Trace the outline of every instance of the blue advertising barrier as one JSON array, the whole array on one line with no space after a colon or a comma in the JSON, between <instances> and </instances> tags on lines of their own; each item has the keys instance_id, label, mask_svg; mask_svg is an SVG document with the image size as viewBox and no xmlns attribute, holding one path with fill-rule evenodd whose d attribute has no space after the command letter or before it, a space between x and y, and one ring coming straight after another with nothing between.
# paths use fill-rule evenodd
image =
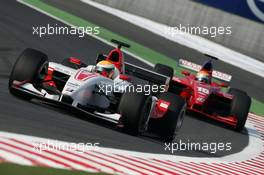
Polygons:
<instances>
[{"instance_id":1,"label":"blue advertising barrier","mask_svg":"<svg viewBox=\"0 0 264 175\"><path fill-rule=\"evenodd\" d=\"M264 0L195 0L195 1L224 10L225 11L236 14L240 16L254 20L260 22L264 23Z\"/></svg>"}]
</instances>

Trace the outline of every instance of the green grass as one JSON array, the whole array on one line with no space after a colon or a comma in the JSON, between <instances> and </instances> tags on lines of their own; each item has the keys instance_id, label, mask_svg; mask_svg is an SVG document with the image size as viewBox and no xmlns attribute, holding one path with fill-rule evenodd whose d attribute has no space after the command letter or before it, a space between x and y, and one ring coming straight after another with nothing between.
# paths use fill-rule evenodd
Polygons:
<instances>
[{"instance_id":1,"label":"green grass","mask_svg":"<svg viewBox=\"0 0 264 175\"><path fill-rule=\"evenodd\" d=\"M252 103L250 111L258 115L260 115L264 117L264 104L261 102L255 99L252 99Z\"/></svg>"},{"instance_id":2,"label":"green grass","mask_svg":"<svg viewBox=\"0 0 264 175\"><path fill-rule=\"evenodd\" d=\"M154 64L158 63L162 63L170 66L174 68L175 69L176 75L180 75L180 73L183 69L178 67L176 62L175 59L168 57L167 56L157 52L145 46L139 44L125 37L119 35L100 26L100 34L98 35L97 36L107 41L109 41L114 38L115 39L131 44L132 47L128 50L124 49ZM25 0L23 1L42 10L66 22L75 26L82 27L97 27L97 25L90 22L81 18L47 4L40 0ZM253 99L251 108L251 112L264 116L264 104L254 99Z\"/></svg>"},{"instance_id":3,"label":"green grass","mask_svg":"<svg viewBox=\"0 0 264 175\"><path fill-rule=\"evenodd\" d=\"M105 173L92 173L81 171L72 170L58 169L54 168L40 167L24 166L15 164L7 163L0 163L0 174L3 175L108 175Z\"/></svg>"}]
</instances>

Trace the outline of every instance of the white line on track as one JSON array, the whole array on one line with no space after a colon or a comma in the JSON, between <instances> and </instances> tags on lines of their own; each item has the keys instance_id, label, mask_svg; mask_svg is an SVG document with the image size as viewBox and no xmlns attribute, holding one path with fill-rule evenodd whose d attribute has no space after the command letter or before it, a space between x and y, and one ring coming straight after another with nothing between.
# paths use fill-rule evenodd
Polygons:
<instances>
[{"instance_id":1,"label":"white line on track","mask_svg":"<svg viewBox=\"0 0 264 175\"><path fill-rule=\"evenodd\" d=\"M241 152L226 156L219 158L192 158L183 156L171 155L155 154L138 152L122 150L109 148L100 148L101 151L106 152L110 152L114 154L131 155L139 157L150 158L158 158L162 160L166 160L168 159L173 160L175 161L180 160L188 162L194 162L198 163L203 162L208 162L208 163L212 162L219 163L234 162L247 160L251 157L253 158L258 156L263 150L263 141L261 140L260 133L255 129L254 125L257 125L257 123L252 124L251 122L247 122L246 125L249 135L249 143L247 147L243 150ZM49 139L38 140L41 138L35 137L37 138L34 137L18 134L4 132L0 132L0 137L11 137L20 138L20 140L31 142L35 140L35 142L47 142L48 140Z\"/></svg>"},{"instance_id":2,"label":"white line on track","mask_svg":"<svg viewBox=\"0 0 264 175\"><path fill-rule=\"evenodd\" d=\"M4 160L4 161L9 162L11 162L23 165L31 165L32 167L33 163L31 161L17 154L12 153L8 151L5 151L7 150L2 148L4 148L1 144L0 149L0 154L2 159L3 156Z\"/></svg>"},{"instance_id":3,"label":"white line on track","mask_svg":"<svg viewBox=\"0 0 264 175\"><path fill-rule=\"evenodd\" d=\"M12 162L27 165L45 165L50 167L63 168L77 169L92 172L101 172L121 174L141 174L145 175L150 174L212 174L258 174L264 170L263 142L259 137L258 132L254 129L253 125L258 126L259 122L262 118L257 117L258 120L251 120L251 123L247 122L247 126L249 134L249 139L254 138L260 140L261 147L255 147L258 145L258 141L254 140L248 141L251 143L241 152L228 156L217 158L194 158L172 155L150 154L122 150L109 148L101 148L97 151L89 151L82 154L76 152L61 150L56 150L42 151L40 155L39 151L34 150L34 146L38 143L50 143L54 142L64 144L68 142L65 142L54 140L5 132L0 132L0 147L1 159ZM253 149L258 149L259 151L252 155ZM242 154L246 154L246 158ZM62 166L61 162L65 163ZM250 116L250 118L255 116Z\"/></svg>"}]
</instances>

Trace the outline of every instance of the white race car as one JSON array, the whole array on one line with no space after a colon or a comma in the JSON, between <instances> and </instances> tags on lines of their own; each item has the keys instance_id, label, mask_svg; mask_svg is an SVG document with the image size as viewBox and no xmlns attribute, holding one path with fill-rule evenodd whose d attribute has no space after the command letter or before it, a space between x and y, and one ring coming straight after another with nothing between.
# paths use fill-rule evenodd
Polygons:
<instances>
[{"instance_id":1,"label":"white race car","mask_svg":"<svg viewBox=\"0 0 264 175\"><path fill-rule=\"evenodd\" d=\"M184 99L177 95L167 92L170 80L171 77L124 62L121 50L121 46L130 47L127 44L114 40L112 41L117 43L118 47L112 50L107 56L103 55L99 55L97 59L98 64L105 61L114 65L114 71L111 77L102 75L96 65L87 65L83 63L78 59L73 57L65 59L62 63L49 62L47 55L39 51L32 49L26 49L18 58L12 70L9 80L9 89L12 94L21 98L29 100L36 98L76 109L87 113L87 116L96 116L114 122L117 126L134 135L142 134L149 130L158 134L163 139L168 140L172 140L182 125L186 107Z\"/></svg>"}]
</instances>

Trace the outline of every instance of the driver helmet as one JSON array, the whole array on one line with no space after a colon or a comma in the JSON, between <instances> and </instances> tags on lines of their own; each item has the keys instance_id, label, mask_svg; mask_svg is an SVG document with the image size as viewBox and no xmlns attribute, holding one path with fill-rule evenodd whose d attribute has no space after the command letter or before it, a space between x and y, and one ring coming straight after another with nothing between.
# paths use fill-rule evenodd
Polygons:
<instances>
[{"instance_id":1,"label":"driver helmet","mask_svg":"<svg viewBox=\"0 0 264 175\"><path fill-rule=\"evenodd\" d=\"M101 75L108 78L112 78L112 77L114 73L115 68L114 64L111 63L111 62L104 60L99 62L98 62L95 68L95 71Z\"/></svg>"},{"instance_id":2,"label":"driver helmet","mask_svg":"<svg viewBox=\"0 0 264 175\"><path fill-rule=\"evenodd\" d=\"M206 71L199 71L196 76L196 80L201 82L209 84L211 81L210 74Z\"/></svg>"}]
</instances>

